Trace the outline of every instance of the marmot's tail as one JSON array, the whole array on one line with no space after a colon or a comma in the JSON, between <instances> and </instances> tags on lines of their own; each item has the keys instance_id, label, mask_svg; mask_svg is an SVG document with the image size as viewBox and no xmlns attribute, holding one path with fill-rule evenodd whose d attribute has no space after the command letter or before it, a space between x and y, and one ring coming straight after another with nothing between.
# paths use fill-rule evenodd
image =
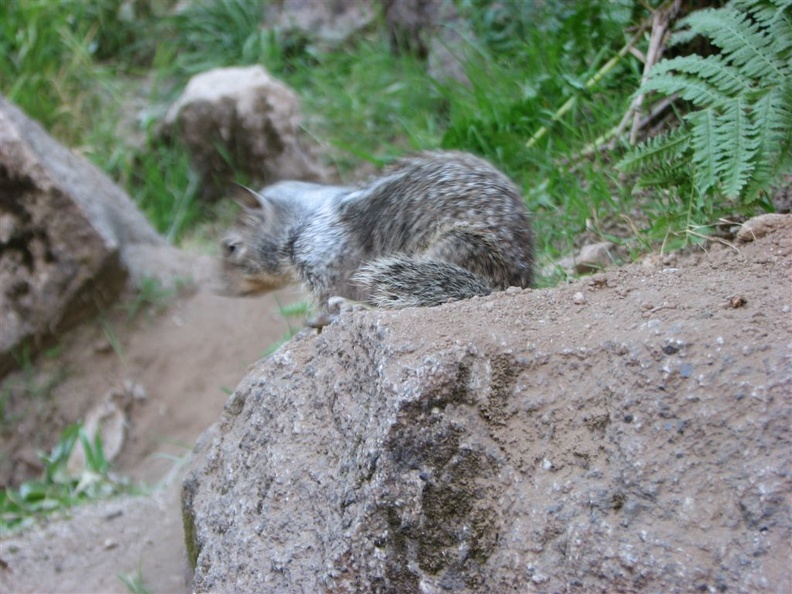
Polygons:
<instances>
[{"instance_id":1,"label":"marmot's tail","mask_svg":"<svg viewBox=\"0 0 792 594\"><path fill-rule=\"evenodd\" d=\"M377 259L364 265L352 279L365 290L367 304L382 308L399 308L415 306L434 306L451 301L466 299L477 295L482 296L490 294L492 290L487 283L469 271L456 265L440 261L397 255Z\"/></svg>"}]
</instances>

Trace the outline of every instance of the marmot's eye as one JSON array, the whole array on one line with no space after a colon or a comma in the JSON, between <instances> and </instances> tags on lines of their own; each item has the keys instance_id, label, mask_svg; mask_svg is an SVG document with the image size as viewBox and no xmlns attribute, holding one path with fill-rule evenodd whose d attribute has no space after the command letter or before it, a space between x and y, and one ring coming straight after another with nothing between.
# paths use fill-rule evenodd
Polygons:
<instances>
[{"instance_id":1,"label":"marmot's eye","mask_svg":"<svg viewBox=\"0 0 792 594\"><path fill-rule=\"evenodd\" d=\"M233 239L227 239L223 241L223 249L225 257L229 257L233 255L237 252L240 245L240 241Z\"/></svg>"}]
</instances>

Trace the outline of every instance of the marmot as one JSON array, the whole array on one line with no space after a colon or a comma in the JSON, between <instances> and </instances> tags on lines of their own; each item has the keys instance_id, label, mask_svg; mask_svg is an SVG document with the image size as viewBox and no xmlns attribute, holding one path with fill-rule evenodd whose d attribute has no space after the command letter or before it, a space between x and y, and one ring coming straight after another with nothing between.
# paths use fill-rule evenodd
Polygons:
<instances>
[{"instance_id":1,"label":"marmot","mask_svg":"<svg viewBox=\"0 0 792 594\"><path fill-rule=\"evenodd\" d=\"M503 174L483 159L462 152L425 152L399 160L373 179L352 188L292 181L278 182L258 194L248 190L239 197L244 209L224 240L221 279L225 295L248 295L267 292L299 281L314 295L321 315L330 315L336 296L377 307L432 306L514 286L525 288L531 284L533 274L533 241L529 214L517 187Z\"/></svg>"}]
</instances>

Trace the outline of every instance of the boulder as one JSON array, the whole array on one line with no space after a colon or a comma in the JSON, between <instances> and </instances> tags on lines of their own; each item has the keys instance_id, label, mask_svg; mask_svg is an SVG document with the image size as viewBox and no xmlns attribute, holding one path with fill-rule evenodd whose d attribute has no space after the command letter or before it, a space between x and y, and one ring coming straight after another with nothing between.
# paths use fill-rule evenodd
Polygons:
<instances>
[{"instance_id":1,"label":"boulder","mask_svg":"<svg viewBox=\"0 0 792 594\"><path fill-rule=\"evenodd\" d=\"M324 173L317 160L301 137L298 95L286 85L273 77L262 66L215 68L193 77L178 100L169 109L164 122L163 133L166 137L176 137L184 144L202 181L202 197L208 200L220 198L237 171L245 173L256 185L267 185L283 179L310 181L324 181Z\"/></svg>"},{"instance_id":2,"label":"boulder","mask_svg":"<svg viewBox=\"0 0 792 594\"><path fill-rule=\"evenodd\" d=\"M440 82L470 84L463 68L466 50L474 34L470 25L459 13L454 3L442 0L326 0L322 2L311 0L282 0L268 3L265 9L265 26L283 31L286 39L291 35L296 43L303 43L320 52L335 51L376 27L380 19L385 28L393 55L408 53L426 61L429 74Z\"/></svg>"},{"instance_id":3,"label":"boulder","mask_svg":"<svg viewBox=\"0 0 792 594\"><path fill-rule=\"evenodd\" d=\"M230 398L219 422L200 439L183 491L185 534L197 592L687 592L783 592L792 588L788 566L792 533L789 494L792 484L792 362L790 350L792 295L785 289L792 260L792 229L783 227L736 250L714 248L690 265L660 271L634 265L555 289L506 292L432 308L344 313L316 337L308 332L256 365Z\"/></svg>"},{"instance_id":4,"label":"boulder","mask_svg":"<svg viewBox=\"0 0 792 594\"><path fill-rule=\"evenodd\" d=\"M267 3L265 7L265 22L267 27L288 31L296 31L309 40L322 51L336 49L349 42L357 35L369 28L377 19L377 6L370 0L326 0L322 2L311 0L282 0L280 1Z\"/></svg>"},{"instance_id":5,"label":"boulder","mask_svg":"<svg viewBox=\"0 0 792 594\"><path fill-rule=\"evenodd\" d=\"M125 284L129 272L124 250L126 246L162 246L166 245L124 192L96 167L57 142L13 104L0 96L0 375L15 364L14 353L23 343L36 348L98 308L111 303Z\"/></svg>"}]
</instances>

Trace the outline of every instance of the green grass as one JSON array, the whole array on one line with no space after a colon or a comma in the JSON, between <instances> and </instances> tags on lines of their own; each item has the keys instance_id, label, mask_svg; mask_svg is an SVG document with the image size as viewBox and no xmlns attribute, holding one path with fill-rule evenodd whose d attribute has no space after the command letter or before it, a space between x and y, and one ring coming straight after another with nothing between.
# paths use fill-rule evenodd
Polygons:
<instances>
[{"instance_id":1,"label":"green grass","mask_svg":"<svg viewBox=\"0 0 792 594\"><path fill-rule=\"evenodd\" d=\"M0 489L0 537L28 526L47 515L67 509L81 503L111 496L129 490L129 484L111 475L109 462L105 459L100 436L91 441L80 425L75 424L68 427L63 431L58 442L49 454L38 454L44 468L41 478L22 483L19 487ZM67 465L72 449L78 445L84 449L86 464L85 469L78 475L69 474Z\"/></svg>"},{"instance_id":2,"label":"green grass","mask_svg":"<svg viewBox=\"0 0 792 594\"><path fill-rule=\"evenodd\" d=\"M142 572L142 568L139 566L134 574L132 573L119 573L118 578L131 594L150 594L151 590L147 586Z\"/></svg>"}]
</instances>

